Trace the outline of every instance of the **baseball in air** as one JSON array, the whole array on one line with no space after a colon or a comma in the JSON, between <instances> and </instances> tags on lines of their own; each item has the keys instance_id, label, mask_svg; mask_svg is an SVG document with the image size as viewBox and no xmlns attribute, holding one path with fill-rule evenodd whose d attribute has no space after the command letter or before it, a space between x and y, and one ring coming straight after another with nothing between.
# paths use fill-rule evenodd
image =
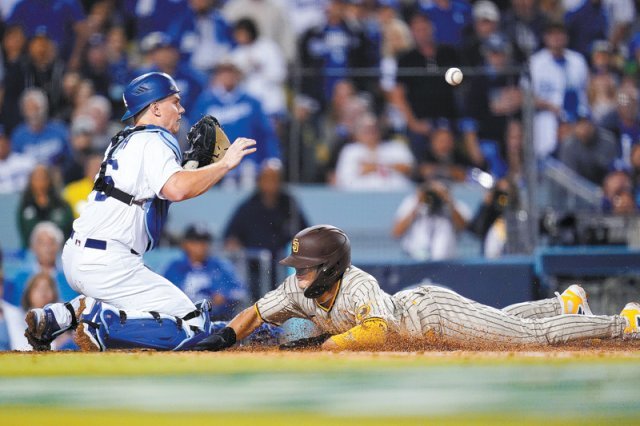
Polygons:
<instances>
[{"instance_id":1,"label":"baseball in air","mask_svg":"<svg viewBox=\"0 0 640 426\"><path fill-rule=\"evenodd\" d=\"M445 74L445 79L448 84L452 86L454 86L459 85L462 81L463 79L463 75L462 71L458 68L452 67L447 70Z\"/></svg>"}]
</instances>

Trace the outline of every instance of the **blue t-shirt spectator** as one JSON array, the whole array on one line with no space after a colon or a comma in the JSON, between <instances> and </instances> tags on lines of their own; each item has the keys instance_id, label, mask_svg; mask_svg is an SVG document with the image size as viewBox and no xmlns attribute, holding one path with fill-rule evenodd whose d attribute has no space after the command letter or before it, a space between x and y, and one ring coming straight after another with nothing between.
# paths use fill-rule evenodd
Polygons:
<instances>
[{"instance_id":1,"label":"blue t-shirt spectator","mask_svg":"<svg viewBox=\"0 0 640 426\"><path fill-rule=\"evenodd\" d=\"M234 309L247 300L248 294L246 287L239 281L230 262L216 257L209 257L201 264L193 264L185 254L179 259L173 262L167 267L164 276L182 290L192 301L197 302L203 299L212 301L211 317L215 320L229 320L235 315ZM216 295L222 296L224 302L220 304L216 303Z\"/></svg>"},{"instance_id":2,"label":"blue t-shirt spectator","mask_svg":"<svg viewBox=\"0 0 640 426\"><path fill-rule=\"evenodd\" d=\"M180 14L189 7L186 0L125 0L124 8L126 17L134 21L135 37L140 40L149 33L157 31L166 31Z\"/></svg>"},{"instance_id":3,"label":"blue t-shirt spectator","mask_svg":"<svg viewBox=\"0 0 640 426\"><path fill-rule=\"evenodd\" d=\"M15 7L12 13L7 20L7 25L21 25L29 39L43 30L57 44L60 57L68 59L73 49L75 38L73 27L79 22L85 20L86 17L82 6L78 0L21 0Z\"/></svg>"},{"instance_id":4,"label":"blue t-shirt spectator","mask_svg":"<svg viewBox=\"0 0 640 426\"><path fill-rule=\"evenodd\" d=\"M197 99L190 119L193 124L204 115L209 114L215 116L223 127L228 137L232 141L239 137L246 137L257 140L257 152L245 158L245 161L251 161L258 165L268 158L280 158L280 142L271 123L261 107L259 101L244 92L240 86L233 91L229 93L217 88L205 91Z\"/></svg>"},{"instance_id":5,"label":"blue t-shirt spectator","mask_svg":"<svg viewBox=\"0 0 640 426\"><path fill-rule=\"evenodd\" d=\"M18 126L14 131L11 138L12 148L15 152L25 153L35 158L41 164L61 166L70 155L71 151L68 131L65 125L61 122L53 120L44 124L44 127L40 130L34 130L25 123Z\"/></svg>"},{"instance_id":6,"label":"blue t-shirt spectator","mask_svg":"<svg viewBox=\"0 0 640 426\"><path fill-rule=\"evenodd\" d=\"M181 62L186 63L201 71L207 72L214 68L218 60L225 56L231 50L234 45L232 34L232 28L218 11L213 9L199 16L192 8L182 8L181 13L175 15L172 20L173 22L166 32L172 39L176 40L181 54Z\"/></svg>"},{"instance_id":7,"label":"blue t-shirt spectator","mask_svg":"<svg viewBox=\"0 0 640 426\"><path fill-rule=\"evenodd\" d=\"M463 30L472 22L471 8L468 2L464 0L449 0L449 8L442 8L437 4L433 2L419 2L419 9L429 17L435 28L435 37L438 44L447 44L456 47L461 47L462 43Z\"/></svg>"},{"instance_id":8,"label":"blue t-shirt spectator","mask_svg":"<svg viewBox=\"0 0 640 426\"><path fill-rule=\"evenodd\" d=\"M583 5L574 11L570 12L565 15L565 21L569 41L568 48L580 52L587 60L590 56L592 45L595 40L604 40L608 39L608 20L601 2L585 1Z\"/></svg>"}]
</instances>

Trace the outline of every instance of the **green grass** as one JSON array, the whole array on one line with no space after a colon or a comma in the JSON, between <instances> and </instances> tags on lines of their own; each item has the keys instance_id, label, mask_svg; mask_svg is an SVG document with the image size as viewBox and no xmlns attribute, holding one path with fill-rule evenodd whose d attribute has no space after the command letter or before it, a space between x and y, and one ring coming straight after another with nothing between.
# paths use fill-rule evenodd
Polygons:
<instances>
[{"instance_id":1,"label":"green grass","mask_svg":"<svg viewBox=\"0 0 640 426\"><path fill-rule=\"evenodd\" d=\"M381 426L440 425L444 426L459 425L513 425L515 421L520 426L538 426L542 424L546 426L579 425L633 425L638 423L632 419L612 416L589 418L582 417L549 419L541 416L517 417L498 414L477 416L433 417L362 417L356 418L333 416L326 414L288 413L284 414L264 413L257 413L249 415L240 413L218 413L214 414L190 413L175 414L171 413L142 413L133 411L79 410L20 407L0 411L0 420L4 426L47 425L71 425L89 421L92 426L138 426L143 425L166 426L214 424L219 425L250 426L262 425L267 426L293 425L298 426L354 426L358 425Z\"/></svg>"},{"instance_id":2,"label":"green grass","mask_svg":"<svg viewBox=\"0 0 640 426\"><path fill-rule=\"evenodd\" d=\"M161 375L275 372L311 372L359 371L373 369L430 367L439 366L528 364L560 365L578 363L640 363L640 353L618 352L605 354L599 353L587 353L567 355L563 353L527 353L513 352L493 353L471 352L379 353L333 353L325 352L309 353L256 352L195 353L121 352L99 353L53 352L49 353L0 353L0 377L66 376L71 375L109 376L114 375Z\"/></svg>"},{"instance_id":3,"label":"green grass","mask_svg":"<svg viewBox=\"0 0 640 426\"><path fill-rule=\"evenodd\" d=\"M63 425L87 423L93 425L185 425L198 423L227 425L420 425L424 424L453 425L467 424L572 425L640 424L640 401L637 390L640 379L640 352L497 352L453 352L414 353L287 353L275 352L175 353L138 352L84 353L0 354L0 425Z\"/></svg>"}]
</instances>

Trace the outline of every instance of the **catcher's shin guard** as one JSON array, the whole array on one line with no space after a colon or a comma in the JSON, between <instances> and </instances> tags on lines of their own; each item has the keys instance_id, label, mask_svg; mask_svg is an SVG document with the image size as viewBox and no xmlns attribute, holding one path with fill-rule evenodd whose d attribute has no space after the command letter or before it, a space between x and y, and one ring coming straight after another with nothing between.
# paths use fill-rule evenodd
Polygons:
<instances>
[{"instance_id":1,"label":"catcher's shin guard","mask_svg":"<svg viewBox=\"0 0 640 426\"><path fill-rule=\"evenodd\" d=\"M210 305L206 302L199 304L201 308L183 319L154 312L124 311L104 303L91 300L79 316L78 343L83 350L131 349L138 348L161 350L189 350L210 334L211 325L209 317ZM191 323L198 323L197 327Z\"/></svg>"}]
</instances>

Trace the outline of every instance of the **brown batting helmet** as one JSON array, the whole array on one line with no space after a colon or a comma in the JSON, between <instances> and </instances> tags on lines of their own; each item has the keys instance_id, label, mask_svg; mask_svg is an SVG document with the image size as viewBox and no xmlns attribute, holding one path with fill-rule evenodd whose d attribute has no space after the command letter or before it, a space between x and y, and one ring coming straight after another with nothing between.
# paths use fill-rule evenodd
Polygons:
<instances>
[{"instance_id":1,"label":"brown batting helmet","mask_svg":"<svg viewBox=\"0 0 640 426\"><path fill-rule=\"evenodd\" d=\"M331 225L318 225L301 230L292 240L292 254L279 262L281 264L299 269L314 267L318 267L319 271L318 275L312 284L304 291L304 295L309 298L317 298L329 289L336 281L340 279L346 270L351 264L351 248L349 239L343 231Z\"/></svg>"}]
</instances>

